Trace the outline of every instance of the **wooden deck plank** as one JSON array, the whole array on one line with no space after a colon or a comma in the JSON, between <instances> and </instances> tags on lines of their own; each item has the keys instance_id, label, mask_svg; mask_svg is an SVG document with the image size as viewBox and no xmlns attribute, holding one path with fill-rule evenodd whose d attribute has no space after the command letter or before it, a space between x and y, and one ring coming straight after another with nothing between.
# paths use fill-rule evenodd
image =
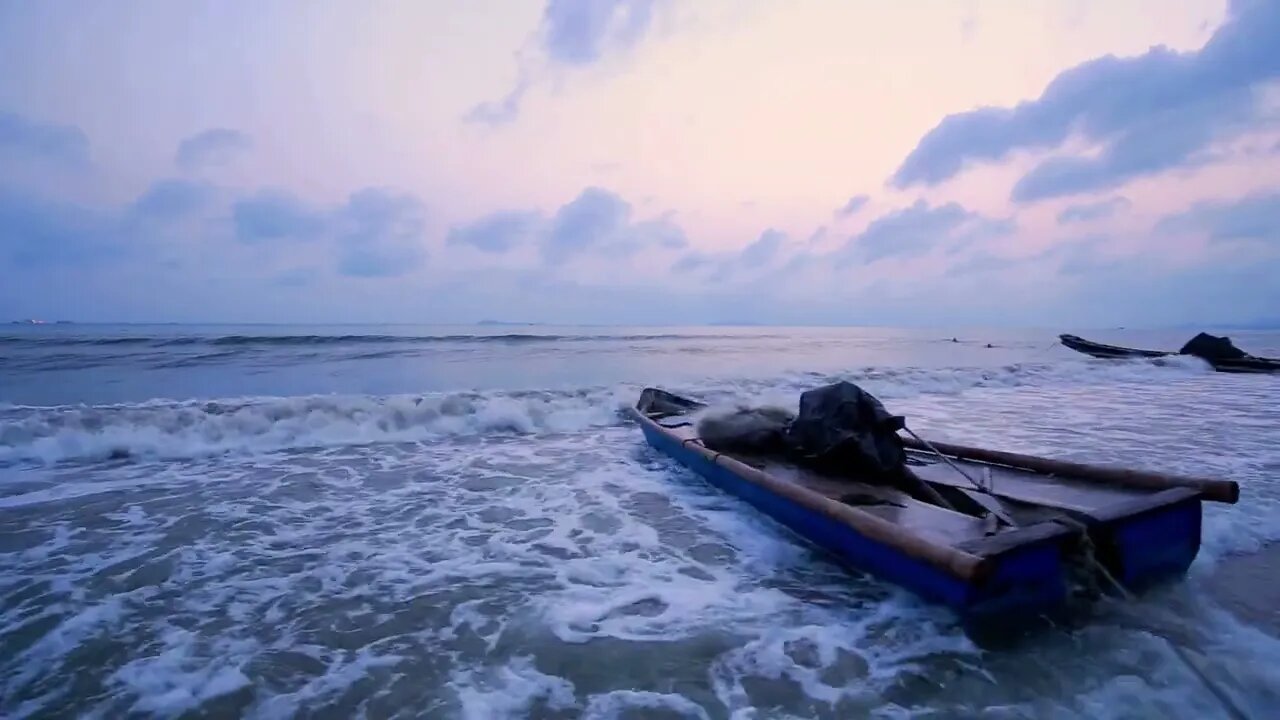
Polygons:
<instances>
[{"instance_id":1,"label":"wooden deck plank","mask_svg":"<svg viewBox=\"0 0 1280 720\"><path fill-rule=\"evenodd\" d=\"M938 543L953 546L985 537L991 526L984 520L919 501L902 491L894 488L863 483L843 478L827 476L796 465L772 459L747 457L739 459L781 479L842 502L847 496L856 495L883 501L877 505L860 502L851 503L865 511Z\"/></svg>"},{"instance_id":2,"label":"wooden deck plank","mask_svg":"<svg viewBox=\"0 0 1280 720\"><path fill-rule=\"evenodd\" d=\"M1089 512L1152 493L1136 489L1044 475L1027 471L964 461L954 461L972 477L986 483L985 471L989 472L994 494L1014 501L1081 512ZM929 482L963 488L972 488L972 484L945 463L935 461L925 465L912 465L912 471Z\"/></svg>"}]
</instances>

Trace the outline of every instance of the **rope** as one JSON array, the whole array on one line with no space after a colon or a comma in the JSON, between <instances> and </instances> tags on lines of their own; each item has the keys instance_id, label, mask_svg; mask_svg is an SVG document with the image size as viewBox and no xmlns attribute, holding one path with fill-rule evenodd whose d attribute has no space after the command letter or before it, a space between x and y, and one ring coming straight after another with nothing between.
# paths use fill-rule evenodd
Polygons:
<instances>
[{"instance_id":1,"label":"rope","mask_svg":"<svg viewBox=\"0 0 1280 720\"><path fill-rule=\"evenodd\" d=\"M904 425L903 429L915 439L936 455L968 481L979 491L984 493L991 494L991 489L984 486L974 479L926 440Z\"/></svg>"},{"instance_id":2,"label":"rope","mask_svg":"<svg viewBox=\"0 0 1280 720\"><path fill-rule=\"evenodd\" d=\"M1061 347L1061 341L1056 340L1032 353L1024 362L1028 362L1038 360L1048 354L1048 352L1058 347Z\"/></svg>"},{"instance_id":3,"label":"rope","mask_svg":"<svg viewBox=\"0 0 1280 720\"><path fill-rule=\"evenodd\" d=\"M1156 632L1151 628L1146 628L1154 635L1163 639L1178 658L1202 683L1210 692L1233 720L1249 720L1249 716L1234 702L1226 692L1193 662L1187 650L1169 638ZM1084 550L1083 557L1098 573L1128 601L1136 603L1137 599L1096 557L1094 545L1085 525L1071 518L1065 516L1060 519L1081 532L1081 545Z\"/></svg>"},{"instance_id":4,"label":"rope","mask_svg":"<svg viewBox=\"0 0 1280 720\"><path fill-rule=\"evenodd\" d=\"M970 476L950 459L935 447L904 424L902 428L973 485L979 493L988 496L989 500L982 499L969 495L970 499L982 508L986 513L985 518L994 519L994 527L987 532L988 536L997 530L1000 523L1010 526L1018 525L1001 507L993 492L994 486L989 469L985 469L987 482L985 486ZM923 480L918 478L918 482L932 494L945 507L954 510L953 506L944 499Z\"/></svg>"},{"instance_id":5,"label":"rope","mask_svg":"<svg viewBox=\"0 0 1280 720\"><path fill-rule=\"evenodd\" d=\"M1249 716L1232 700L1228 694L1193 662L1186 649L1165 636L1148 627L1151 633L1164 640L1180 661L1195 675L1217 700L1232 720L1249 720ZM1086 525L1064 515L1056 518L1079 531L1083 560L1090 566L1128 601L1136 602L1137 598L1097 559L1094 546ZM903 427L913 437L945 462L979 490L990 494L990 489L983 487L931 444L909 428Z\"/></svg>"}]
</instances>

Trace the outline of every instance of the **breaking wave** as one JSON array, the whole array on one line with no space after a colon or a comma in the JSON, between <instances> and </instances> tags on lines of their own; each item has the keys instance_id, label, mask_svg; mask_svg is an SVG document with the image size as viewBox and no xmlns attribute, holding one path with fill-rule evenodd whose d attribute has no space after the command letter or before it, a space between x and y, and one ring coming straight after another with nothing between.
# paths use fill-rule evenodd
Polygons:
<instances>
[{"instance_id":1,"label":"breaking wave","mask_svg":"<svg viewBox=\"0 0 1280 720\"><path fill-rule=\"evenodd\" d=\"M419 441L459 435L567 432L617 423L623 398L605 390L576 392L460 393L432 396L323 396L249 399L206 402L150 402L141 404L40 408L11 408L0 428L0 461L36 461L95 460L139 457L177 458L233 452L248 453L289 449Z\"/></svg>"},{"instance_id":2,"label":"breaking wave","mask_svg":"<svg viewBox=\"0 0 1280 720\"><path fill-rule=\"evenodd\" d=\"M639 384L565 390L468 392L425 395L330 395L177 401L159 400L131 404L36 407L0 404L0 462L44 463L132 458L174 458L395 442L413 442L472 435L569 433L625 423L625 409L638 398ZM796 373L768 378L709 381L671 388L713 402L794 402L797 392L836 380L855 381L886 401L923 396L953 395L977 389L1013 388L1031 385L1067 386L1094 383L1139 382L1206 374L1209 370L1193 361L1096 363L1020 364L984 369L866 368L838 374Z\"/></svg>"}]
</instances>

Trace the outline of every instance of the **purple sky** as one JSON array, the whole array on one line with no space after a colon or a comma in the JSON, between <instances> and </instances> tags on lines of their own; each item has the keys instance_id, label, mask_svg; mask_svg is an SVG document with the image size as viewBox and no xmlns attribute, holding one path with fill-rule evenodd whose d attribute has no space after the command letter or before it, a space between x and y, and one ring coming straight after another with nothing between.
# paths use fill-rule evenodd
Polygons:
<instances>
[{"instance_id":1,"label":"purple sky","mask_svg":"<svg viewBox=\"0 0 1280 720\"><path fill-rule=\"evenodd\" d=\"M903 2L720 0L478 0L474 2L31 2L0 1L0 316L102 321L415 322L526 321L649 324L716 322L1093 326L1280 322L1280 10L1275 0L1082 0Z\"/></svg>"}]
</instances>

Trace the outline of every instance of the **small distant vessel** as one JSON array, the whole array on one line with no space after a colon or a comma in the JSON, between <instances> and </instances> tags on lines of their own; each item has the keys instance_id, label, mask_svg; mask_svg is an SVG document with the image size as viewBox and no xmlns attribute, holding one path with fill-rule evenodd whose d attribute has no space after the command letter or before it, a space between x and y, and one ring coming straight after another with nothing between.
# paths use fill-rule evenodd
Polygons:
<instances>
[{"instance_id":1,"label":"small distant vessel","mask_svg":"<svg viewBox=\"0 0 1280 720\"><path fill-rule=\"evenodd\" d=\"M1235 482L1173 476L1135 470L1077 464L998 451L902 438L910 474L929 486L929 494L946 496L945 508L894 486L868 481L857 473L814 469L785 453L723 452L709 447L704 403L648 387L633 410L647 442L720 489L742 499L850 567L865 571L955 610L971 628L1060 614L1070 606L1082 568L1102 568L1130 591L1184 574L1199 552L1202 501L1236 503L1239 491ZM1081 553L1088 553L1095 565L1082 564Z\"/></svg>"},{"instance_id":2,"label":"small distant vessel","mask_svg":"<svg viewBox=\"0 0 1280 720\"><path fill-rule=\"evenodd\" d=\"M1190 341L1178 352L1138 349L1093 342L1072 334L1063 334L1058 337L1063 345L1084 354L1099 358L1155 358L1182 355L1194 356L1203 359L1219 372L1244 373L1259 373L1280 372L1280 360L1253 356L1236 349L1228 339L1201 333Z\"/></svg>"}]
</instances>

